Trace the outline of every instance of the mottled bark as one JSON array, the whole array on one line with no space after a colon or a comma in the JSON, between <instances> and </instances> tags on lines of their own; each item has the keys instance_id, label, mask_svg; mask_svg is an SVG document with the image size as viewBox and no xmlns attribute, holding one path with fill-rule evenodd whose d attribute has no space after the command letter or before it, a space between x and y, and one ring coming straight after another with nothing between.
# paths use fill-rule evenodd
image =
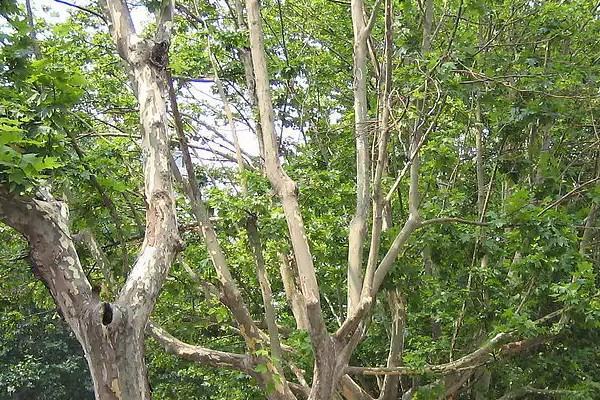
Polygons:
<instances>
[{"instance_id":1,"label":"mottled bark","mask_svg":"<svg viewBox=\"0 0 600 400\"><path fill-rule=\"evenodd\" d=\"M287 300L296 321L296 325L297 329L308 330L308 318L306 314L306 308L300 288L299 276L293 258L292 258L280 253L280 272Z\"/></svg>"},{"instance_id":2,"label":"mottled bark","mask_svg":"<svg viewBox=\"0 0 600 400\"><path fill-rule=\"evenodd\" d=\"M35 275L44 282L83 348L90 369L97 400L143 400L151 398L144 357L144 332L147 321L170 265L179 247L179 240L170 179L164 96L164 78L162 61L166 60L171 22L171 2L165 1L159 28L160 42L138 37L135 33L126 3L120 0L110 0L102 3L110 23L110 29L120 55L131 69L139 102L147 209L145 238L137 260L122 290L113 302L104 302L93 292L81 267L68 226L68 208L42 189L34 199L11 194L0 188L0 219L23 234L31 246L31 260Z\"/></svg>"}]
</instances>

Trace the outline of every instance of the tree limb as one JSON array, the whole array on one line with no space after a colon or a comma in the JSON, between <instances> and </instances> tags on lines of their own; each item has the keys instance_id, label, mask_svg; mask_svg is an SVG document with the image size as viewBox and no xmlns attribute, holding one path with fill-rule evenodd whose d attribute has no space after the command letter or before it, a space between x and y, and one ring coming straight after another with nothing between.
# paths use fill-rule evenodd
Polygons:
<instances>
[{"instance_id":1,"label":"tree limb","mask_svg":"<svg viewBox=\"0 0 600 400\"><path fill-rule=\"evenodd\" d=\"M176 355L186 360L197 362L217 368L225 368L239 371L254 376L252 361L248 355L244 355L219 351L206 348L201 346L191 345L183 342L171 335L165 330L151 321L149 321L145 330L165 348L166 353Z\"/></svg>"},{"instance_id":2,"label":"tree limb","mask_svg":"<svg viewBox=\"0 0 600 400\"><path fill-rule=\"evenodd\" d=\"M543 397L563 398L567 395L572 395L578 392L572 390L548 389L540 389L529 386L526 386L519 389L506 393L501 397L497 400L511 400L521 398L531 394L536 395L545 396Z\"/></svg>"}]
</instances>

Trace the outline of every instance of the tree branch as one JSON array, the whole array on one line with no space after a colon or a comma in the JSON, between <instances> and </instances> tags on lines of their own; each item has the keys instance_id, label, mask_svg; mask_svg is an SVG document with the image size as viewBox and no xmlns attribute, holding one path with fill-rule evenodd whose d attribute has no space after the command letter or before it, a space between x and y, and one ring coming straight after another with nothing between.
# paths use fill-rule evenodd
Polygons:
<instances>
[{"instance_id":1,"label":"tree branch","mask_svg":"<svg viewBox=\"0 0 600 400\"><path fill-rule=\"evenodd\" d=\"M129 319L137 329L143 329L154 305L159 291L177 252L181 247L178 233L170 167L170 152L167 132L165 95L166 85L164 71L156 65L156 50L149 39L140 39L135 33L131 15L125 0L100 0L110 22L109 29L121 57L127 62L132 74L132 82L136 87L136 95L140 109L140 122L142 137L142 153L144 157L144 189L147 205L145 238L139 255L117 300L118 304L129 309ZM165 19L159 29L165 31L165 35L170 35L171 25ZM165 55L168 50L168 44L159 54ZM165 3L166 9L171 7L170 3ZM163 10L163 14L171 12Z\"/></svg>"},{"instance_id":2,"label":"tree branch","mask_svg":"<svg viewBox=\"0 0 600 400\"><path fill-rule=\"evenodd\" d=\"M108 17L109 30L117 48L118 53L124 60L129 61L130 59L131 52L129 47L132 41L138 42L140 40L136 33L129 9L125 0L100 0L100 3L105 13Z\"/></svg>"},{"instance_id":3,"label":"tree branch","mask_svg":"<svg viewBox=\"0 0 600 400\"><path fill-rule=\"evenodd\" d=\"M528 350L536 346L547 342L554 339L557 335L546 335L534 337L523 340L501 344L516 334L515 332L503 333L498 334L484 345L478 349L456 360L443 364L426 366L421 369L415 369L404 367L397 367L393 368L385 367L347 367L346 372L350 374L377 375L419 375L427 373L444 374L478 367L486 363L491 360L496 360L497 356L511 356ZM537 324L544 322L551 318L561 315L559 312L553 312L533 322Z\"/></svg>"},{"instance_id":4,"label":"tree branch","mask_svg":"<svg viewBox=\"0 0 600 400\"><path fill-rule=\"evenodd\" d=\"M53 0L54 2L66 5L80 10L95 16L101 19L105 24L109 24L106 18L102 15L88 8L62 0Z\"/></svg>"},{"instance_id":5,"label":"tree branch","mask_svg":"<svg viewBox=\"0 0 600 400\"><path fill-rule=\"evenodd\" d=\"M469 220L455 217L443 217L439 218L434 218L426 220L421 222L419 228L423 228L430 225L435 225L455 223L470 225L479 226L489 226L489 224L485 222Z\"/></svg>"},{"instance_id":6,"label":"tree branch","mask_svg":"<svg viewBox=\"0 0 600 400\"><path fill-rule=\"evenodd\" d=\"M431 366L427 366L421 369L413 369L405 367L395 367L391 368L385 367L347 367L346 372L352 374L375 375L418 375L426 373L437 373L441 374L466 369L474 368L481 365L491 357L490 352L499 346L501 342L507 339L511 335L506 333L499 333L482 347L467 355L461 358L451 362L443 364Z\"/></svg>"},{"instance_id":7,"label":"tree branch","mask_svg":"<svg viewBox=\"0 0 600 400\"><path fill-rule=\"evenodd\" d=\"M275 135L274 116L269 84L264 45L264 39L259 5L257 0L247 0L246 5L250 30L250 40L253 64L256 81L256 90L258 99L265 154L266 175L281 199L295 256L300 274L302 291L305 298L311 330L311 336L314 344L320 343L327 334L327 330L321 312L319 290L312 258L297 199L297 185L284 171L279 160ZM320 349L316 348L315 354L319 354Z\"/></svg>"},{"instance_id":8,"label":"tree branch","mask_svg":"<svg viewBox=\"0 0 600 400\"><path fill-rule=\"evenodd\" d=\"M596 177L590 180L589 180L574 188L570 191L549 205L539 212L537 216L539 217L552 208L560 204L564 201L580 191L591 184L596 182L600 180L600 177Z\"/></svg>"},{"instance_id":9,"label":"tree branch","mask_svg":"<svg viewBox=\"0 0 600 400\"><path fill-rule=\"evenodd\" d=\"M536 395L547 397L563 398L567 395L572 395L578 392L572 390L548 389L540 389L528 386L526 386L519 389L506 393L501 397L497 400L511 400L521 398L531 394Z\"/></svg>"},{"instance_id":10,"label":"tree branch","mask_svg":"<svg viewBox=\"0 0 600 400\"><path fill-rule=\"evenodd\" d=\"M0 220L19 232L26 238L30 246L30 258L33 268L34 275L44 283L65 318L76 331L80 326L77 320L84 311L85 306L93 307L91 287L82 268L68 228L68 209L66 205L53 198L47 189L41 188L35 198L27 198L8 192L0 184Z\"/></svg>"},{"instance_id":11,"label":"tree branch","mask_svg":"<svg viewBox=\"0 0 600 400\"><path fill-rule=\"evenodd\" d=\"M249 375L254 376L255 374L252 368L252 362L250 356L219 351L206 348L201 346L191 345L183 342L171 335L164 329L160 327L150 320L145 330L165 348L166 353L176 355L186 360L197 362L217 368L225 368L240 371Z\"/></svg>"}]
</instances>

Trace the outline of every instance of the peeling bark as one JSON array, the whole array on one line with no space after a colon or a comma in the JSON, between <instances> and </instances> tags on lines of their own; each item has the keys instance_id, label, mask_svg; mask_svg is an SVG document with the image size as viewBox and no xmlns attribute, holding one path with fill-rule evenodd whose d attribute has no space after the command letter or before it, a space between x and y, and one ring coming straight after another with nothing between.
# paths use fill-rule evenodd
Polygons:
<instances>
[{"instance_id":1,"label":"peeling bark","mask_svg":"<svg viewBox=\"0 0 600 400\"><path fill-rule=\"evenodd\" d=\"M119 53L131 70L139 103L144 163L145 192L147 204L145 239L137 260L122 290L113 302L104 302L93 292L81 267L68 226L68 208L42 189L37 197L32 199L9 193L0 188L0 219L24 235L31 246L31 260L35 275L45 283L66 320L82 345L91 373L97 400L145 400L151 398L147 377L144 352L144 332L147 321L170 265L180 247L171 186L164 96L165 86L164 72L157 62L166 59L171 26L172 3L165 0L157 35L159 42L138 37L135 33L127 5L123 0L108 0L101 3L110 23L110 31Z\"/></svg>"},{"instance_id":2,"label":"peeling bark","mask_svg":"<svg viewBox=\"0 0 600 400\"><path fill-rule=\"evenodd\" d=\"M306 313L306 307L304 303L304 299L301 292L298 273L293 259L283 254L280 254L280 272L282 279L287 300L292 311L292 313L296 321L296 328L302 330L309 330L308 319Z\"/></svg>"}]
</instances>

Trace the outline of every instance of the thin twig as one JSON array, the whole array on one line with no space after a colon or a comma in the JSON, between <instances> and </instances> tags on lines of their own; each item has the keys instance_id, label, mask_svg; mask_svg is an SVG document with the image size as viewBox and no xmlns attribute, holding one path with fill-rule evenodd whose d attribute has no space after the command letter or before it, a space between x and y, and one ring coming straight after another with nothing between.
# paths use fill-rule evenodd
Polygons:
<instances>
[{"instance_id":1,"label":"thin twig","mask_svg":"<svg viewBox=\"0 0 600 400\"><path fill-rule=\"evenodd\" d=\"M96 12L85 7L81 6L62 0L53 0L54 2L59 3L75 8L93 15L101 19L106 24L108 24L106 18L102 15Z\"/></svg>"}]
</instances>

